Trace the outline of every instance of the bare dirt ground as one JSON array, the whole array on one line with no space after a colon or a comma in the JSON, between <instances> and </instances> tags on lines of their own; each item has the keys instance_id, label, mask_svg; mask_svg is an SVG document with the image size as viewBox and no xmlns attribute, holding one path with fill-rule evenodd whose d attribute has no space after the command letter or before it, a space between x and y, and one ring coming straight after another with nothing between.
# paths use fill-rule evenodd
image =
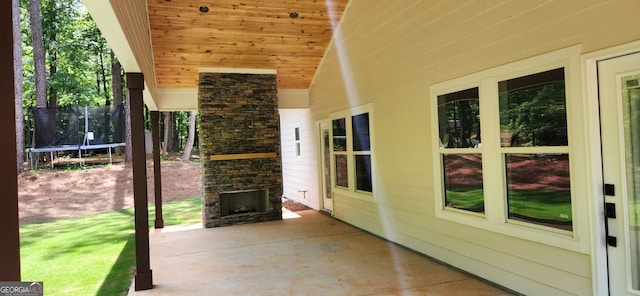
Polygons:
<instances>
[{"instance_id":1,"label":"bare dirt ground","mask_svg":"<svg viewBox=\"0 0 640 296\"><path fill-rule=\"evenodd\" d=\"M24 172L18 176L19 199L19 216L21 224L66 218L79 217L87 214L111 211L126 208L133 206L133 192L132 167L123 163L116 163L111 165L81 169L69 170L51 170L47 169ZM163 161L161 165L162 179L162 194L164 202L185 199L202 196L201 179L201 164L196 162L185 163L178 161ZM153 162L147 161L147 171L148 199L151 205L154 201ZM290 200L283 199L283 206L293 212L310 209L304 205Z\"/></svg>"},{"instance_id":2,"label":"bare dirt ground","mask_svg":"<svg viewBox=\"0 0 640 296\"><path fill-rule=\"evenodd\" d=\"M60 170L48 170L28 171L23 173L18 177L19 199L19 211L20 223L26 223L81 216L91 213L103 212L126 208L133 206L133 192L132 169L130 165L119 163L107 166L68 171ZM170 161L161 163L163 201L172 201L202 196L200 163L184 163L177 161ZM153 181L153 162L147 162L147 178L149 202L153 203L154 196Z\"/></svg>"}]
</instances>

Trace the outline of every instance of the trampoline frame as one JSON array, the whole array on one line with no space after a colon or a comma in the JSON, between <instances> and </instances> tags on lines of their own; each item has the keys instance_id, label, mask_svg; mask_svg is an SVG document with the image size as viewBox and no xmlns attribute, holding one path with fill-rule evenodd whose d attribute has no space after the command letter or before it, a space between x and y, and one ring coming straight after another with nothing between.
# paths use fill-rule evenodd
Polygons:
<instances>
[{"instance_id":1,"label":"trampoline frame","mask_svg":"<svg viewBox=\"0 0 640 296\"><path fill-rule=\"evenodd\" d=\"M29 164L31 169L34 169L34 164L37 171L39 160L37 159L34 160L33 154L36 153L49 152L51 157L51 168L54 169L53 156L53 152L68 151L75 151L77 150L79 154L80 164L81 168L83 166L82 157L82 151L84 150L86 155L86 150L92 150L108 148L109 164L112 164L112 149L116 147L122 147L126 145L125 143L112 143L108 144L84 145L69 145L49 147L35 148L27 148L25 151L27 152Z\"/></svg>"}]
</instances>

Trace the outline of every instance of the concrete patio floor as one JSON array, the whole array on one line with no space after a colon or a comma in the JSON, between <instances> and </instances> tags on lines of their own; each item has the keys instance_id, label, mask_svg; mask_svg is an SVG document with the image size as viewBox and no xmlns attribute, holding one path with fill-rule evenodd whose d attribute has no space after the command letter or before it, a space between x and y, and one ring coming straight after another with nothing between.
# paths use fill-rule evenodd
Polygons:
<instances>
[{"instance_id":1,"label":"concrete patio floor","mask_svg":"<svg viewBox=\"0 0 640 296\"><path fill-rule=\"evenodd\" d=\"M170 227L160 230L154 230L150 236L151 267L153 272L154 289L135 292L132 284L129 294L133 296L162 295L393 295L513 295L508 292L414 252L314 211L307 210L294 213L288 212L283 214L285 220L207 229L202 229L198 225Z\"/></svg>"}]
</instances>

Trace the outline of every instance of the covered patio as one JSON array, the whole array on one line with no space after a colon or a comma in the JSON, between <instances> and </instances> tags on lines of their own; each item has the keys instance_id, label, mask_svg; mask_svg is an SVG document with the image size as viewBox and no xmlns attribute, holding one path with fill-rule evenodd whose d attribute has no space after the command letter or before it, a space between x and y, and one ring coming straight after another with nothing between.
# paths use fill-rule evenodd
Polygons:
<instances>
[{"instance_id":1,"label":"covered patio","mask_svg":"<svg viewBox=\"0 0 640 296\"><path fill-rule=\"evenodd\" d=\"M513 295L506 291L405 248L387 241L312 210L296 212L284 212L284 220L206 229L198 225L173 226L152 231L150 237L151 263L154 268L154 289L135 292L131 286L130 295L370 295Z\"/></svg>"}]
</instances>

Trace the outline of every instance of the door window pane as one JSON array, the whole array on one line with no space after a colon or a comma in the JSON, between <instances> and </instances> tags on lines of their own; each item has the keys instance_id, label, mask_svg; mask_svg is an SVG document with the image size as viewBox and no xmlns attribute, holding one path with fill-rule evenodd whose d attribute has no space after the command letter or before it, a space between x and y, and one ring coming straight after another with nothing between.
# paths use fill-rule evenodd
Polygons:
<instances>
[{"instance_id":1,"label":"door window pane","mask_svg":"<svg viewBox=\"0 0 640 296\"><path fill-rule=\"evenodd\" d=\"M328 129L322 129L323 141L323 157L324 167L323 165L324 172L323 172L325 180L325 192L327 198L331 198L331 187L332 189L330 168L331 164L330 151L330 138Z\"/></svg>"},{"instance_id":2,"label":"door window pane","mask_svg":"<svg viewBox=\"0 0 640 296\"><path fill-rule=\"evenodd\" d=\"M502 147L564 146L568 145L567 135L564 68L557 69L498 82L499 92L501 143Z\"/></svg>"},{"instance_id":3,"label":"door window pane","mask_svg":"<svg viewBox=\"0 0 640 296\"><path fill-rule=\"evenodd\" d=\"M565 230L572 230L572 215L570 186L569 159L568 154L505 154L507 183L508 217L512 219Z\"/></svg>"},{"instance_id":4,"label":"door window pane","mask_svg":"<svg viewBox=\"0 0 640 296\"><path fill-rule=\"evenodd\" d=\"M345 155L335 155L336 180L336 186L347 187L349 186L348 177L347 156Z\"/></svg>"},{"instance_id":5,"label":"door window pane","mask_svg":"<svg viewBox=\"0 0 640 296\"><path fill-rule=\"evenodd\" d=\"M332 120L333 138L333 151L346 151L346 118L336 119Z\"/></svg>"},{"instance_id":6,"label":"door window pane","mask_svg":"<svg viewBox=\"0 0 640 296\"><path fill-rule=\"evenodd\" d=\"M301 156L301 152L300 133L300 129L301 128L297 127L294 129L295 139L295 152L297 157Z\"/></svg>"},{"instance_id":7,"label":"door window pane","mask_svg":"<svg viewBox=\"0 0 640 296\"><path fill-rule=\"evenodd\" d=\"M478 213L484 213L484 198L482 168L482 158L481 154L444 154L443 157L445 200L445 206L448 207L470 211Z\"/></svg>"},{"instance_id":8,"label":"door window pane","mask_svg":"<svg viewBox=\"0 0 640 296\"><path fill-rule=\"evenodd\" d=\"M640 192L640 75L635 75L622 78L622 95L624 115L625 139L625 159L627 170L628 214L629 223L628 235L630 244L628 257L630 262L632 288L635 290L640 290Z\"/></svg>"},{"instance_id":9,"label":"door window pane","mask_svg":"<svg viewBox=\"0 0 640 296\"><path fill-rule=\"evenodd\" d=\"M355 155L356 182L356 190L364 191L368 192L372 192L371 162L371 155Z\"/></svg>"},{"instance_id":10,"label":"door window pane","mask_svg":"<svg viewBox=\"0 0 640 296\"><path fill-rule=\"evenodd\" d=\"M478 87L438 96L438 117L440 142L442 148L460 148L479 147L481 144L479 102L479 92Z\"/></svg>"}]
</instances>

